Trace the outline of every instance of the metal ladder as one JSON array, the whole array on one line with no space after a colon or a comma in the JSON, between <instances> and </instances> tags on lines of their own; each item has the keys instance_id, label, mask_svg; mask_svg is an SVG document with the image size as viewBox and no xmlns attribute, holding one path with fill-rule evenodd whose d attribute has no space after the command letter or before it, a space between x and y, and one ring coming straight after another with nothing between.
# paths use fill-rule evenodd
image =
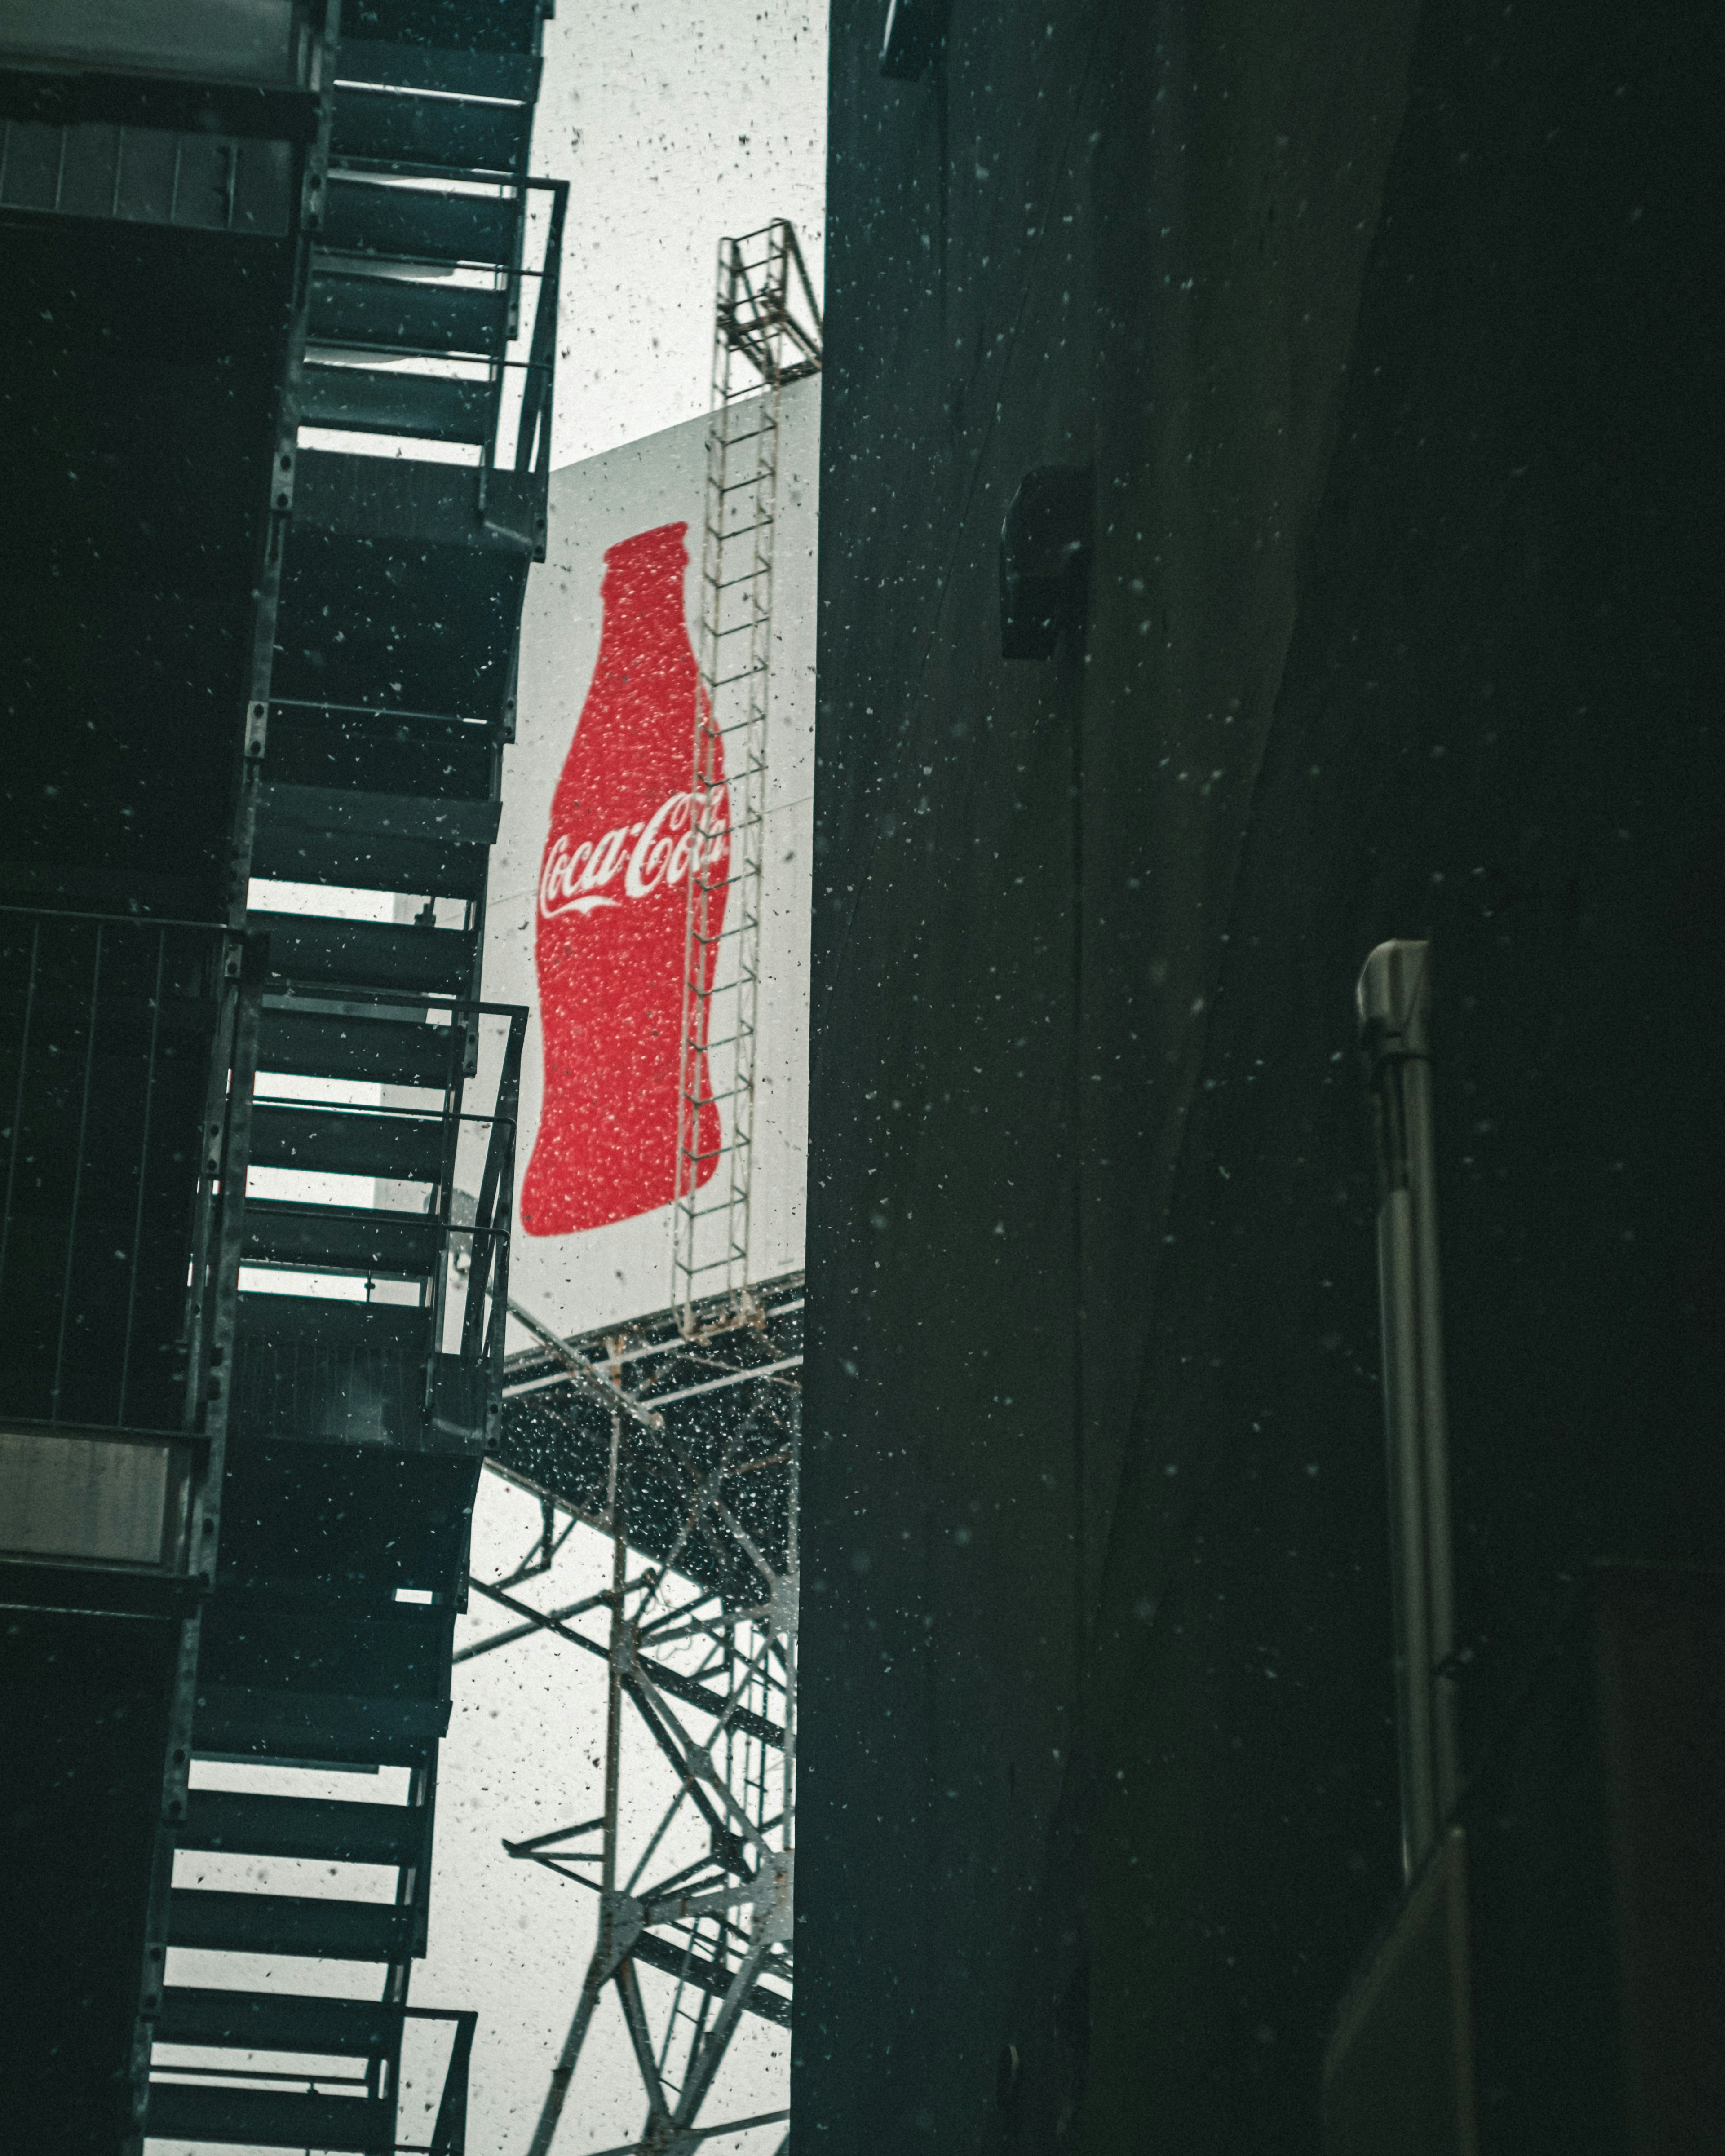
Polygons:
<instances>
[{"instance_id":1,"label":"metal ladder","mask_svg":"<svg viewBox=\"0 0 1725 2156\"><path fill-rule=\"evenodd\" d=\"M692 762L696 828L729 828L729 847L706 850L688 880L670 1299L690 1328L696 1301L721 1293L746 1311L748 1292L773 598L782 388L819 371L821 320L792 225L781 218L755 233L720 242L701 572L700 696L695 716ZM718 1147L703 1148L701 1131L704 1101L716 1103L722 1122Z\"/></svg>"},{"instance_id":2,"label":"metal ladder","mask_svg":"<svg viewBox=\"0 0 1725 2156\"><path fill-rule=\"evenodd\" d=\"M372 1965L374 1995L346 1998L249 1982L168 1984L158 2021L147 2132L182 2141L383 2153L396 2148L402 2043L413 2021L447 2022L452 2040L431 2148L461 2150L474 2015L408 2005L410 1964L426 1950L439 1743L449 1723L453 1622L464 1601L473 1492L498 1415L521 1014L477 1002L489 848L497 829L502 744L513 736L516 639L529 562L542 557L563 189L526 177L546 0L455 8L348 0L301 385L300 426L396 439L398 456L360 455L342 442L298 448L266 720L254 727L260 772L252 877L393 897L393 921L261 909L247 923L270 934L252 1166L362 1178L354 1203L248 1198L244 1264L362 1284L368 1299L242 1292L219 1571L203 1625L192 1758L268 1765L288 1784L338 1768L390 1774L407 1793L399 1803L194 1786L179 1839L183 1876L203 1857L244 1861L244 1884L175 1883L168 1942L181 1950ZM393 1899L272 1892L256 1873L304 1861L393 1872Z\"/></svg>"}]
</instances>

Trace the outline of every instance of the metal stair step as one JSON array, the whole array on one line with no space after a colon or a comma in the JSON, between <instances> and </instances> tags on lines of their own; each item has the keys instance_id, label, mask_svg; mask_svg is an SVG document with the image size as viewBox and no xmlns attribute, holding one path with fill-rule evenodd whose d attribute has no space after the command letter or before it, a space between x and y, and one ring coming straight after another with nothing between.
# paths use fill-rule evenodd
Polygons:
<instances>
[{"instance_id":1,"label":"metal stair step","mask_svg":"<svg viewBox=\"0 0 1725 2156\"><path fill-rule=\"evenodd\" d=\"M386 1963L423 1954L423 1912L393 1904L176 1887L170 1899L168 1940L174 1947Z\"/></svg>"},{"instance_id":2,"label":"metal stair step","mask_svg":"<svg viewBox=\"0 0 1725 2156\"><path fill-rule=\"evenodd\" d=\"M170 1985L164 1989L155 2035L158 2042L295 2052L317 2056L367 2058L392 2051L399 2041L405 2010L399 2005L361 1999Z\"/></svg>"},{"instance_id":3,"label":"metal stair step","mask_svg":"<svg viewBox=\"0 0 1725 2156\"><path fill-rule=\"evenodd\" d=\"M536 96L542 64L537 56L526 52L466 51L437 46L343 36L336 69L339 81L434 90L453 95L531 103Z\"/></svg>"},{"instance_id":4,"label":"metal stair step","mask_svg":"<svg viewBox=\"0 0 1725 2156\"><path fill-rule=\"evenodd\" d=\"M177 1844L182 1849L237 1851L261 1856L405 1866L423 1862L432 1815L429 1808L210 1789L193 1789L187 1797L186 1815L177 1830Z\"/></svg>"},{"instance_id":5,"label":"metal stair step","mask_svg":"<svg viewBox=\"0 0 1725 2156\"><path fill-rule=\"evenodd\" d=\"M197 1697L208 1712L221 1707L249 1718L271 1714L296 1718L309 1697L312 1712L348 1718L342 1700L357 1699L362 1715L423 1708L428 1726L439 1718L447 1700L454 1612L434 1604L322 1601L254 1594L233 1587L206 1613Z\"/></svg>"},{"instance_id":6,"label":"metal stair step","mask_svg":"<svg viewBox=\"0 0 1725 2156\"><path fill-rule=\"evenodd\" d=\"M250 1199L245 1207L244 1261L256 1265L285 1265L311 1270L379 1273L399 1278L427 1278L436 1272L444 1247L443 1226L434 1217L400 1211Z\"/></svg>"},{"instance_id":7,"label":"metal stair step","mask_svg":"<svg viewBox=\"0 0 1725 2156\"><path fill-rule=\"evenodd\" d=\"M490 439L495 426L496 390L489 382L322 363L312 359L305 367L301 424L331 429L463 444L482 444Z\"/></svg>"},{"instance_id":8,"label":"metal stair step","mask_svg":"<svg viewBox=\"0 0 1725 2156\"><path fill-rule=\"evenodd\" d=\"M341 18L344 50L349 39L418 41L454 49L505 53L534 53L538 49L541 20L554 13L553 0L492 0L484 8L475 7L470 0L348 0Z\"/></svg>"},{"instance_id":9,"label":"metal stair step","mask_svg":"<svg viewBox=\"0 0 1725 2156\"><path fill-rule=\"evenodd\" d=\"M259 1068L266 1072L434 1087L449 1086L460 1060L463 1036L459 1028L265 1007L261 1017Z\"/></svg>"},{"instance_id":10,"label":"metal stair step","mask_svg":"<svg viewBox=\"0 0 1725 2156\"><path fill-rule=\"evenodd\" d=\"M307 334L312 346L370 349L382 347L418 352L500 357L507 336L508 295L506 290L377 274L359 267L339 269L321 258L311 280Z\"/></svg>"},{"instance_id":11,"label":"metal stair step","mask_svg":"<svg viewBox=\"0 0 1725 2156\"><path fill-rule=\"evenodd\" d=\"M424 1348L404 1350L309 1339L278 1342L242 1336L235 1350L232 1424L249 1443L275 1441L311 1445L379 1448L403 1453L449 1449L440 1423L447 1419L440 1393L428 1401L428 1359Z\"/></svg>"},{"instance_id":12,"label":"metal stair step","mask_svg":"<svg viewBox=\"0 0 1725 2156\"><path fill-rule=\"evenodd\" d=\"M501 803L489 797L412 796L363 792L341 787L270 783L263 788L259 815L259 837L278 832L336 833L352 839L416 839L438 844L490 846L495 839Z\"/></svg>"},{"instance_id":13,"label":"metal stair step","mask_svg":"<svg viewBox=\"0 0 1725 2156\"><path fill-rule=\"evenodd\" d=\"M273 1584L297 1583L310 1598L393 1601L399 1588L431 1590L453 1599L460 1590L479 1466L477 1460L333 1444L310 1444L254 1438L230 1450L223 1498L223 1531L216 1599L239 1588L261 1591Z\"/></svg>"},{"instance_id":14,"label":"metal stair step","mask_svg":"<svg viewBox=\"0 0 1725 2156\"><path fill-rule=\"evenodd\" d=\"M333 162L352 158L440 171L514 175L521 172L533 115L531 105L458 101L382 89L337 85L330 151Z\"/></svg>"},{"instance_id":15,"label":"metal stair step","mask_svg":"<svg viewBox=\"0 0 1725 2156\"><path fill-rule=\"evenodd\" d=\"M305 625L316 621L325 603L342 603L350 643L366 625L367 603L388 598L392 608L375 622L375 644L388 650L395 676L414 664L416 644L400 632L404 605L420 604L431 619L459 625L459 632L425 642L420 672L433 685L455 665L508 671L519 618L519 595L511 596L528 559L544 557L547 483L544 474L495 469L484 475L486 506L479 503L480 473L467 465L302 448L294 496L294 542L286 556L283 604L287 607L309 564L317 590ZM291 678L275 675L277 693L359 704L387 701L367 689L353 694L341 647L321 646L322 673L300 673L290 635L281 641ZM431 708L430 698L410 689L401 699L408 709ZM464 695L444 707L462 716L478 716ZM490 624L493 638L478 637L481 659L474 661L475 634ZM362 542L330 549L318 546L319 538Z\"/></svg>"},{"instance_id":16,"label":"metal stair step","mask_svg":"<svg viewBox=\"0 0 1725 2156\"><path fill-rule=\"evenodd\" d=\"M546 488L540 476L443 462L306 449L300 449L292 539L286 551L273 684L272 733L285 707L366 709L397 716L418 735L424 712L495 727L509 718L519 621L528 560L543 541ZM474 794L490 789L463 785L449 790ZM382 791L429 790L393 784ZM275 770L277 778L314 776Z\"/></svg>"},{"instance_id":17,"label":"metal stair step","mask_svg":"<svg viewBox=\"0 0 1725 2156\"><path fill-rule=\"evenodd\" d=\"M336 174L328 182L322 240L327 250L423 260L465 261L499 266L514 260L520 213L518 202L507 197L458 194L445 187L388 186L357 177Z\"/></svg>"},{"instance_id":18,"label":"metal stair step","mask_svg":"<svg viewBox=\"0 0 1725 2156\"><path fill-rule=\"evenodd\" d=\"M262 1728L241 1730L220 1743L201 1747L193 1755L222 1762L275 1766L357 1768L429 1768L436 1759L439 1741L436 1738L384 1739L373 1733L351 1743L328 1738L313 1747L303 1734Z\"/></svg>"},{"instance_id":19,"label":"metal stair step","mask_svg":"<svg viewBox=\"0 0 1725 2156\"><path fill-rule=\"evenodd\" d=\"M279 1346L313 1345L426 1357L431 1351L430 1312L413 1306L383 1302L334 1301L317 1297L249 1292L239 1295L239 1337L243 1343Z\"/></svg>"},{"instance_id":20,"label":"metal stair step","mask_svg":"<svg viewBox=\"0 0 1725 2156\"><path fill-rule=\"evenodd\" d=\"M310 1172L359 1175L434 1183L442 1173L447 1128L439 1118L318 1106L303 1108L262 1101L253 1110L250 1158L253 1165L299 1168Z\"/></svg>"},{"instance_id":21,"label":"metal stair step","mask_svg":"<svg viewBox=\"0 0 1725 2156\"><path fill-rule=\"evenodd\" d=\"M485 886L489 849L431 839L399 838L319 830L260 818L251 872L261 878L469 900L479 898Z\"/></svg>"},{"instance_id":22,"label":"metal stair step","mask_svg":"<svg viewBox=\"0 0 1725 2156\"><path fill-rule=\"evenodd\" d=\"M471 1455L484 1450L494 1416L487 1366L443 1353L428 1358L423 1348L399 1349L311 1339L277 1341L242 1336L235 1350L232 1421L248 1442L383 1450L404 1454Z\"/></svg>"},{"instance_id":23,"label":"metal stair step","mask_svg":"<svg viewBox=\"0 0 1725 2156\"><path fill-rule=\"evenodd\" d=\"M448 1699L376 1697L200 1684L194 1717L194 1743L198 1751L272 1758L331 1759L377 1765L414 1763L424 1748L445 1734L450 1710Z\"/></svg>"},{"instance_id":24,"label":"metal stair step","mask_svg":"<svg viewBox=\"0 0 1725 2156\"><path fill-rule=\"evenodd\" d=\"M248 927L270 933L270 964L273 973L297 981L456 995L469 993L473 988L476 938L465 930L437 929L418 925L350 921L318 916L259 912L249 916Z\"/></svg>"},{"instance_id":25,"label":"metal stair step","mask_svg":"<svg viewBox=\"0 0 1725 2156\"><path fill-rule=\"evenodd\" d=\"M492 798L501 759L493 727L401 706L398 693L377 708L354 711L315 700L293 702L278 696L270 706L266 779L272 785L307 787L342 793L480 803Z\"/></svg>"},{"instance_id":26,"label":"metal stair step","mask_svg":"<svg viewBox=\"0 0 1725 2156\"><path fill-rule=\"evenodd\" d=\"M393 2100L237 2087L231 2085L156 2082L151 2083L146 2130L151 2138L254 2147L357 2152L358 2156L382 2155L395 2148L395 2107Z\"/></svg>"}]
</instances>

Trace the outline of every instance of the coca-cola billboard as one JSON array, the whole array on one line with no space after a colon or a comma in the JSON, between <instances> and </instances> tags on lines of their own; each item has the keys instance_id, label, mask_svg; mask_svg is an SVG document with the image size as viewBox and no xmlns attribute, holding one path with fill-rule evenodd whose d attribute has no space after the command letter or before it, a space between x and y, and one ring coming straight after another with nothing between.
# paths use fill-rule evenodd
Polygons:
<instances>
[{"instance_id":1,"label":"coca-cola billboard","mask_svg":"<svg viewBox=\"0 0 1725 2156\"><path fill-rule=\"evenodd\" d=\"M501 833L493 855L484 981L487 998L525 1003L532 1013L523 1065L521 1165L511 1286L516 1299L559 1330L573 1332L665 1306L671 1301L671 1209L680 1173L704 1183L722 1169L732 1137L729 1102L712 1097L701 997L688 997L692 958L686 935L691 878L706 891L705 937L692 959L692 980L711 986L724 961L732 800L716 736L696 772L696 727L710 722L695 660L699 641L700 536L705 511L706 423L701 418L553 474L547 560L528 583L521 638L516 742L506 752ZM760 905L760 993L755 1050L749 1271L757 1279L800 1266L805 1155L819 384L815 377L785 393L782 404ZM680 1156L677 1105L683 1086L691 1090Z\"/></svg>"},{"instance_id":2,"label":"coca-cola billboard","mask_svg":"<svg viewBox=\"0 0 1725 2156\"><path fill-rule=\"evenodd\" d=\"M705 1019L719 954L716 942L703 944L691 987L687 932L691 880L707 879L716 896L721 933L730 847L722 751L700 680L684 617L686 526L678 521L627 536L605 549L600 642L593 673L553 797L537 890L535 958L542 1086L537 1127L520 1193L518 1223L531 1237L561 1236L624 1222L671 1202L676 1194L678 1104L686 1063L700 1128L698 1182L711 1181L725 1137L707 1070ZM703 736L701 764L717 785L691 786L697 726Z\"/></svg>"},{"instance_id":3,"label":"coca-cola billboard","mask_svg":"<svg viewBox=\"0 0 1725 2156\"><path fill-rule=\"evenodd\" d=\"M679 889L689 876L711 861L723 862L728 846L728 829L723 795L704 799L697 793L673 790L649 819L612 828L596 839L576 840L569 831L555 831L548 843L539 886L538 914L541 921L552 921L569 913L583 914Z\"/></svg>"}]
</instances>

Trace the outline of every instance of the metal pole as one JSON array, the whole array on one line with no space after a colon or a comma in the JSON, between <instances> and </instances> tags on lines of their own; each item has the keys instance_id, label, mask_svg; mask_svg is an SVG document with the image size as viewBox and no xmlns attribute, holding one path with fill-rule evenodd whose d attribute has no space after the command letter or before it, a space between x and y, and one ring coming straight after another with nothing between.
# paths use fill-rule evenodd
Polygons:
<instances>
[{"instance_id":1,"label":"metal pole","mask_svg":"<svg viewBox=\"0 0 1725 2156\"><path fill-rule=\"evenodd\" d=\"M1394 940L1377 947L1364 963L1355 993L1359 1032L1371 1084L1378 1169L1378 1245L1404 1876L1410 1879L1434 1846L1457 1795L1458 1753L1455 1685L1447 1666L1454 1650L1453 1581L1432 1130L1430 1032L1430 944Z\"/></svg>"},{"instance_id":2,"label":"metal pole","mask_svg":"<svg viewBox=\"0 0 1725 2156\"><path fill-rule=\"evenodd\" d=\"M621 1339L611 1342L612 1486L603 1522L614 1534L611 1588L588 1602L611 1604L609 1648L482 1582L483 1593L608 1661L603 1812L600 1820L506 1847L598 1892L598 1938L528 2153L548 2155L602 1992L613 1984L647 2099L647 2119L634 2147L643 2156L690 2156L708 2138L786 2117L783 2112L721 2127L697 2124L743 2013L784 2022L793 1967L798 1399L773 1387L726 1439L716 1462L700 1466L654 1410L622 1392ZM626 1697L671 1774L655 1808L660 1822L624 1866L620 1839ZM682 1522L668 1550L630 1584L628 1518L631 1480L669 1476ZM728 1476L771 1466L787 1467L783 1556L758 1523L763 1550L723 1499ZM694 1537L706 1535L720 1572L685 1600L669 1587ZM598 1825L604 1830L598 1879L564 1868L576 1840ZM668 1854L667 1836L680 1825L706 1829L709 1848L691 1864ZM680 1719L674 1699L716 1721L704 1742ZM624 1413L652 1430L625 1450ZM607 1367L567 1352L595 1386ZM668 1998L641 1977L642 1964L672 1983ZM645 1774L634 1786L633 1819L654 1782ZM698 1679L659 1657L692 1656ZM769 1718L782 1697L782 1723Z\"/></svg>"},{"instance_id":3,"label":"metal pole","mask_svg":"<svg viewBox=\"0 0 1725 2156\"><path fill-rule=\"evenodd\" d=\"M602 1910L608 1916L608 1904L617 1886L619 1810L623 1686L630 1659L628 1617L624 1601L628 1550L620 1504L621 1412L614 1412L608 1481L610 1512L614 1541L611 1599L610 1650L608 1665L608 1722L603 1806L603 1894Z\"/></svg>"},{"instance_id":4,"label":"metal pole","mask_svg":"<svg viewBox=\"0 0 1725 2156\"><path fill-rule=\"evenodd\" d=\"M615 1971L612 1938L616 1898L622 1692L629 1640L624 1599L628 1549L619 1507L622 1431L621 1409L614 1408L608 1472L610 1523L614 1537L610 1635L608 1664L608 1717L602 1861L602 1888L598 1933L587 1975L529 2147L528 2156L548 2156L603 1985Z\"/></svg>"}]
</instances>

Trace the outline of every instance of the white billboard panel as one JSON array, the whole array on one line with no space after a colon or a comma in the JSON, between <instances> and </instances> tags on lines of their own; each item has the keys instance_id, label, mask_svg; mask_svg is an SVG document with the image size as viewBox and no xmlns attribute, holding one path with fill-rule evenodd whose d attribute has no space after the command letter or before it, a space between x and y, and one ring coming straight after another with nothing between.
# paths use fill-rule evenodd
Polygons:
<instances>
[{"instance_id":1,"label":"white billboard panel","mask_svg":"<svg viewBox=\"0 0 1725 2156\"><path fill-rule=\"evenodd\" d=\"M522 620L516 742L505 752L501 823L491 865L484 976L486 998L528 1006L511 1294L564 1336L647 1313L672 1302L672 1201L676 1189L688 883L691 874L722 881L729 842L725 801L693 788L701 542L707 491L706 422L700 418L552 474L547 561L530 575ZM802 1266L805 1177L819 377L796 383L781 396L766 760L748 1275L760 1281ZM717 1033L711 1044L716 1102L701 1110L701 1150L731 1146L734 1110L716 1075L729 1050ZM730 937L715 947L721 987L739 951Z\"/></svg>"}]
</instances>

